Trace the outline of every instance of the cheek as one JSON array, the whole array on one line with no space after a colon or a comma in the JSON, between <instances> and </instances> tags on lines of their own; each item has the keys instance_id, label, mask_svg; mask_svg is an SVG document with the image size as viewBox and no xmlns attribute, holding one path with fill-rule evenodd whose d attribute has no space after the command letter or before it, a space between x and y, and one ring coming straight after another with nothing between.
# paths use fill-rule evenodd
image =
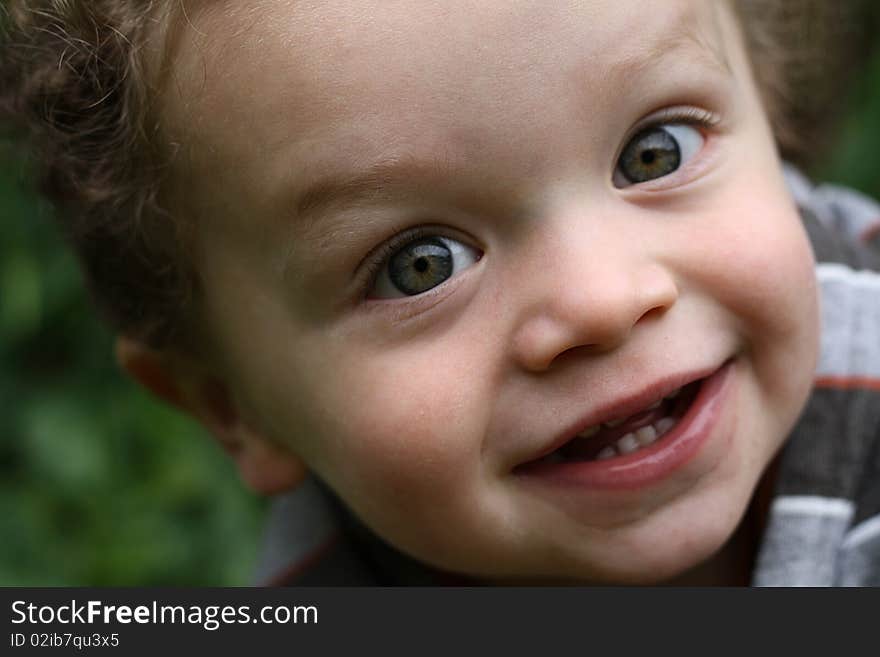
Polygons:
<instances>
[{"instance_id":1,"label":"cheek","mask_svg":"<svg viewBox=\"0 0 880 657\"><path fill-rule=\"evenodd\" d=\"M701 293L723 313L724 321L735 330L741 352L754 372L761 395L780 420L789 421L804 399L811 383L818 352L819 330L818 300L813 253L799 216L783 189L751 181L748 194L731 195L721 210L714 214L710 230L702 229L701 243L715 245L693 259L697 266L690 271L701 286Z\"/></svg>"},{"instance_id":2,"label":"cheek","mask_svg":"<svg viewBox=\"0 0 880 657\"><path fill-rule=\"evenodd\" d=\"M469 499L479 474L489 401L478 382L486 378L476 375L473 356L463 343L450 336L428 345L413 344L376 352L358 350L350 344L344 353L329 354L332 375L318 387L315 407L335 410L310 422L316 433L309 439L314 469L363 517L372 523L375 529L389 533L396 531L390 526L404 518L441 516L452 512L456 499Z\"/></svg>"},{"instance_id":3,"label":"cheek","mask_svg":"<svg viewBox=\"0 0 880 657\"><path fill-rule=\"evenodd\" d=\"M691 274L705 293L721 304L734 315L742 330L765 342L793 339L812 340L817 322L817 295L812 250L796 210L789 202L784 190L748 185L749 194L729 195L716 213L694 230L697 234L690 251L692 258Z\"/></svg>"}]
</instances>

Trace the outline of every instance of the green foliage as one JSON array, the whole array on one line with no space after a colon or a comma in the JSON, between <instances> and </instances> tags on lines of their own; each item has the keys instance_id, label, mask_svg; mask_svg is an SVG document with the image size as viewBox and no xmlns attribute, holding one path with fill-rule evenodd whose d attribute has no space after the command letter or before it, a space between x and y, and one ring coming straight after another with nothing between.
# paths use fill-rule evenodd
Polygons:
<instances>
[{"instance_id":1,"label":"green foliage","mask_svg":"<svg viewBox=\"0 0 880 657\"><path fill-rule=\"evenodd\" d=\"M815 176L818 180L834 181L854 187L875 198L880 198L880 48L874 54L853 92L851 102L851 110L843 123L836 146L828 161L816 167Z\"/></svg>"},{"instance_id":2,"label":"green foliage","mask_svg":"<svg viewBox=\"0 0 880 657\"><path fill-rule=\"evenodd\" d=\"M112 360L112 337L90 310L75 261L58 238L45 210L19 182L23 178L8 159L0 164L0 349L0 558L0 585L236 585L250 582L265 504L244 491L229 461L195 424L156 403L123 377Z\"/></svg>"}]
</instances>

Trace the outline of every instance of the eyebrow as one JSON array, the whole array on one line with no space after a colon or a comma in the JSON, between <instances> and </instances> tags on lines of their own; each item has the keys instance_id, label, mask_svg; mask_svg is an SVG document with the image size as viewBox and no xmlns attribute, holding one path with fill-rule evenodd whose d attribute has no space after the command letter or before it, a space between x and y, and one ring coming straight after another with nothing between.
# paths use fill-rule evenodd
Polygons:
<instances>
[{"instance_id":1,"label":"eyebrow","mask_svg":"<svg viewBox=\"0 0 880 657\"><path fill-rule=\"evenodd\" d=\"M628 79L660 65L665 58L686 55L703 66L726 78L734 77L733 69L728 59L722 29L720 25L717 7L712 2L712 14L711 27L713 34L707 35L697 21L682 20L676 23L671 32L659 36L646 47L628 55L612 66L612 78Z\"/></svg>"},{"instance_id":2,"label":"eyebrow","mask_svg":"<svg viewBox=\"0 0 880 657\"><path fill-rule=\"evenodd\" d=\"M322 223L321 219L335 209L350 209L368 205L399 200L399 193L405 189L414 190L426 187L441 178L449 176L456 165L449 157L435 153L426 159L412 155L396 155L383 157L369 164L363 169L351 174L331 175L320 178L294 199L293 211L302 237L307 238Z\"/></svg>"},{"instance_id":3,"label":"eyebrow","mask_svg":"<svg viewBox=\"0 0 880 657\"><path fill-rule=\"evenodd\" d=\"M317 214L327 209L329 205L347 204L350 200L365 200L376 201L381 200L388 195L389 188L418 172L425 173L426 165L421 165L413 158L387 157L371 164L359 173L340 177L332 176L321 179L309 187L298 199L295 206L296 216L303 217ZM410 172L410 176L403 176L404 172Z\"/></svg>"}]
</instances>

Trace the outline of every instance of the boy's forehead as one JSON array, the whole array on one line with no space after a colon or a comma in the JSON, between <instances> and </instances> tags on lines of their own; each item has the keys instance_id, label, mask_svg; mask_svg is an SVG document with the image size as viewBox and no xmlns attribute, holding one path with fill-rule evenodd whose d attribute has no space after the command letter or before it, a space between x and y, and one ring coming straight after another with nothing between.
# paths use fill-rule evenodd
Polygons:
<instances>
[{"instance_id":1,"label":"boy's forehead","mask_svg":"<svg viewBox=\"0 0 880 657\"><path fill-rule=\"evenodd\" d=\"M366 160L395 141L422 140L429 150L437 143L424 129L431 116L433 130L455 122L465 97L494 129L507 120L513 137L517 121L531 120L529 103L510 91L515 88L529 94L543 88L548 121L570 94L555 93L554 84L581 85L585 103L602 103L639 73L698 67L722 76L730 72L717 15L719 3L700 0L667 0L647 5L641 0L596 0L547 3L522 0L451 0L441 3L412 0L264 0L245 3L200 1L182 3L173 31L172 75L163 109L171 133L191 151L187 164L199 168L198 174L222 176L230 161L236 162L239 181L246 179L252 166L259 165L261 182L266 184L266 168L277 155L279 168L289 177L291 161L308 162L310 170L320 170L325 160L331 170L343 158L349 163Z\"/></svg>"}]
</instances>

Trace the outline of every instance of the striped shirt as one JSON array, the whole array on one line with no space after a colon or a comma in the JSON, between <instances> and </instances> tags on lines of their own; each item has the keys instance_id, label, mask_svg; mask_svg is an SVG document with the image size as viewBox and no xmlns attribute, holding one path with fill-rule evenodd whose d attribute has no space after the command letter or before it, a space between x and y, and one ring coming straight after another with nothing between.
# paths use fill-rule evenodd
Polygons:
<instances>
[{"instance_id":1,"label":"striped shirt","mask_svg":"<svg viewBox=\"0 0 880 657\"><path fill-rule=\"evenodd\" d=\"M800 209L817 258L816 274L820 289L822 330L820 355L813 392L783 452L776 488L753 577L755 586L880 586L880 347L880 205L855 191L829 185L814 187L794 169L785 171L794 197Z\"/></svg>"}]
</instances>

